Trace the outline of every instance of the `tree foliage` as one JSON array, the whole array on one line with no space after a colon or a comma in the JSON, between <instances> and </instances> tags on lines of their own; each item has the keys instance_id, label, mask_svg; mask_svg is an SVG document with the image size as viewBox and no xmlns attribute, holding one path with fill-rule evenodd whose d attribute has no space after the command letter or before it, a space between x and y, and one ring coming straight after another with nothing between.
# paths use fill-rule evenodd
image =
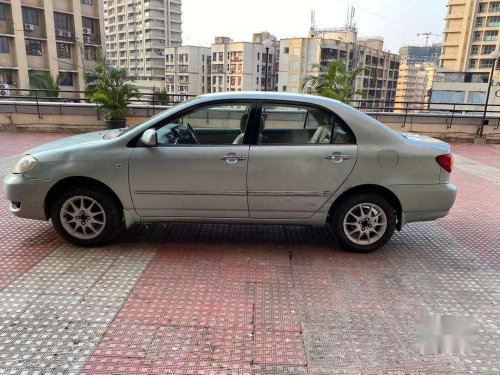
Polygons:
<instances>
[{"instance_id":1,"label":"tree foliage","mask_svg":"<svg viewBox=\"0 0 500 375\"><path fill-rule=\"evenodd\" d=\"M314 94L338 100L344 103L349 104L353 99L355 95L362 95L362 91L355 89L355 82L358 75L367 69L360 67L353 69L348 69L342 60L338 59L328 63L326 67L320 64L313 64L312 68L319 73L307 76L303 82L301 87L302 91L309 91Z\"/></svg>"},{"instance_id":2,"label":"tree foliage","mask_svg":"<svg viewBox=\"0 0 500 375\"><path fill-rule=\"evenodd\" d=\"M110 120L125 120L128 109L128 106L133 99L138 99L140 95L138 88L132 83L134 79L125 68L116 67L109 64L103 56L99 56L92 70L88 73L86 78L88 83L85 92L86 97L88 101L99 103L104 112L105 117Z\"/></svg>"},{"instance_id":3,"label":"tree foliage","mask_svg":"<svg viewBox=\"0 0 500 375\"><path fill-rule=\"evenodd\" d=\"M39 71L41 72L36 72L30 75L30 88L38 91L31 91L29 96L36 96L44 100L54 100L59 97L59 91L60 83L63 77L60 74L54 78L49 72L45 71Z\"/></svg>"}]
</instances>

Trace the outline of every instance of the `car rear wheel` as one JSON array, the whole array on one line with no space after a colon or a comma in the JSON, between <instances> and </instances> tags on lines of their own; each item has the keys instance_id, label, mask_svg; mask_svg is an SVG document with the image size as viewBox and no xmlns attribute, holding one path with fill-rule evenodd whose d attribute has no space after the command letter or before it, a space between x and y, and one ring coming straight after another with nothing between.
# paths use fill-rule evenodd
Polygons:
<instances>
[{"instance_id":1,"label":"car rear wheel","mask_svg":"<svg viewBox=\"0 0 500 375\"><path fill-rule=\"evenodd\" d=\"M389 241L393 234L396 226L396 212L389 202L382 195L368 194L363 194L348 198L335 208L330 224L333 233L339 242L342 248L350 251L361 252L372 252L382 247Z\"/></svg>"},{"instance_id":2,"label":"car rear wheel","mask_svg":"<svg viewBox=\"0 0 500 375\"><path fill-rule=\"evenodd\" d=\"M76 188L65 192L55 199L51 212L51 216L54 227L61 236L68 241L79 246L91 247L103 245L110 242L116 235L120 227L121 218L119 209L112 198L102 191L80 188Z\"/></svg>"}]
</instances>

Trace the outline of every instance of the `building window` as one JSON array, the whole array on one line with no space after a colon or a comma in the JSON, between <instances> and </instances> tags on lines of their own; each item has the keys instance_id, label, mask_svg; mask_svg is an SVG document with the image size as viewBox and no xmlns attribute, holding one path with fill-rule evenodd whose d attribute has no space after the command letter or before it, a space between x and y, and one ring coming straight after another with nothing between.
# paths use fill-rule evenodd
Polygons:
<instances>
[{"instance_id":1,"label":"building window","mask_svg":"<svg viewBox=\"0 0 500 375\"><path fill-rule=\"evenodd\" d=\"M61 78L60 82L60 86L73 86L73 77L72 73L64 72L60 72L60 76Z\"/></svg>"},{"instance_id":2,"label":"building window","mask_svg":"<svg viewBox=\"0 0 500 375\"><path fill-rule=\"evenodd\" d=\"M470 59L469 62L468 68L471 69L475 69L477 64L477 60L473 59Z\"/></svg>"},{"instance_id":3,"label":"building window","mask_svg":"<svg viewBox=\"0 0 500 375\"><path fill-rule=\"evenodd\" d=\"M491 68L493 65L495 61L494 59L482 59L480 62L480 68Z\"/></svg>"},{"instance_id":4,"label":"building window","mask_svg":"<svg viewBox=\"0 0 500 375\"><path fill-rule=\"evenodd\" d=\"M8 37L2 36L0 36L0 53L9 53L9 46Z\"/></svg>"},{"instance_id":5,"label":"building window","mask_svg":"<svg viewBox=\"0 0 500 375\"><path fill-rule=\"evenodd\" d=\"M81 4L86 5L91 5L93 4L92 0L81 0Z\"/></svg>"},{"instance_id":6,"label":"building window","mask_svg":"<svg viewBox=\"0 0 500 375\"><path fill-rule=\"evenodd\" d=\"M39 25L39 23L38 10L35 9L22 7L22 13L23 23L25 23L35 25Z\"/></svg>"},{"instance_id":7,"label":"building window","mask_svg":"<svg viewBox=\"0 0 500 375\"><path fill-rule=\"evenodd\" d=\"M258 52L257 57L257 61L261 60L260 59L260 52Z\"/></svg>"},{"instance_id":8,"label":"building window","mask_svg":"<svg viewBox=\"0 0 500 375\"><path fill-rule=\"evenodd\" d=\"M260 65L257 65L257 72L260 72Z\"/></svg>"},{"instance_id":9,"label":"building window","mask_svg":"<svg viewBox=\"0 0 500 375\"><path fill-rule=\"evenodd\" d=\"M5 4L0 4L0 21L5 21L6 19L6 8Z\"/></svg>"},{"instance_id":10,"label":"building window","mask_svg":"<svg viewBox=\"0 0 500 375\"><path fill-rule=\"evenodd\" d=\"M287 86L285 85L286 86L282 86L282 91L286 92L287 90Z\"/></svg>"},{"instance_id":11,"label":"building window","mask_svg":"<svg viewBox=\"0 0 500 375\"><path fill-rule=\"evenodd\" d=\"M213 54L213 58L212 59L213 61L217 61L217 54L215 51Z\"/></svg>"},{"instance_id":12,"label":"building window","mask_svg":"<svg viewBox=\"0 0 500 375\"><path fill-rule=\"evenodd\" d=\"M219 61L223 61L224 57L223 56L223 52L219 52Z\"/></svg>"},{"instance_id":13,"label":"building window","mask_svg":"<svg viewBox=\"0 0 500 375\"><path fill-rule=\"evenodd\" d=\"M498 30L493 30L495 31L486 31L484 37L484 41L496 41L498 37Z\"/></svg>"},{"instance_id":14,"label":"building window","mask_svg":"<svg viewBox=\"0 0 500 375\"><path fill-rule=\"evenodd\" d=\"M289 54L289 47L285 47L284 50L284 54Z\"/></svg>"},{"instance_id":15,"label":"building window","mask_svg":"<svg viewBox=\"0 0 500 375\"><path fill-rule=\"evenodd\" d=\"M494 2L490 3L490 12L500 12L500 1L496 1L498 2Z\"/></svg>"},{"instance_id":16,"label":"building window","mask_svg":"<svg viewBox=\"0 0 500 375\"><path fill-rule=\"evenodd\" d=\"M58 58L70 59L71 57L71 47L69 44L63 43L58 43L60 42L56 43L57 55Z\"/></svg>"},{"instance_id":17,"label":"building window","mask_svg":"<svg viewBox=\"0 0 500 375\"><path fill-rule=\"evenodd\" d=\"M71 30L71 27L70 16L65 14L58 13L54 13L54 21L55 29L70 30Z\"/></svg>"},{"instance_id":18,"label":"building window","mask_svg":"<svg viewBox=\"0 0 500 375\"><path fill-rule=\"evenodd\" d=\"M481 33L479 32L474 32L473 37L473 41L480 41L481 37Z\"/></svg>"},{"instance_id":19,"label":"building window","mask_svg":"<svg viewBox=\"0 0 500 375\"><path fill-rule=\"evenodd\" d=\"M26 39L25 40L26 53L27 55L36 56L42 56L42 43L40 40Z\"/></svg>"},{"instance_id":20,"label":"building window","mask_svg":"<svg viewBox=\"0 0 500 375\"><path fill-rule=\"evenodd\" d=\"M259 82L259 77L257 77L256 79L256 83L258 86Z\"/></svg>"},{"instance_id":21,"label":"building window","mask_svg":"<svg viewBox=\"0 0 500 375\"><path fill-rule=\"evenodd\" d=\"M484 18L482 17L478 17L476 18L475 27L481 27L483 26Z\"/></svg>"},{"instance_id":22,"label":"building window","mask_svg":"<svg viewBox=\"0 0 500 375\"><path fill-rule=\"evenodd\" d=\"M488 17L487 26L490 27L495 27L500 26L500 16L494 16L492 17Z\"/></svg>"},{"instance_id":23,"label":"building window","mask_svg":"<svg viewBox=\"0 0 500 375\"><path fill-rule=\"evenodd\" d=\"M495 46L493 45L487 45L483 46L482 54L487 55L488 55L495 51Z\"/></svg>"},{"instance_id":24,"label":"building window","mask_svg":"<svg viewBox=\"0 0 500 375\"><path fill-rule=\"evenodd\" d=\"M478 11L479 13L483 13L484 12L486 8L486 4L484 3L480 3L479 6Z\"/></svg>"},{"instance_id":25,"label":"building window","mask_svg":"<svg viewBox=\"0 0 500 375\"><path fill-rule=\"evenodd\" d=\"M479 46L475 45L471 47L471 55L477 55L479 51ZM445 54L444 50L443 52L443 56Z\"/></svg>"}]
</instances>

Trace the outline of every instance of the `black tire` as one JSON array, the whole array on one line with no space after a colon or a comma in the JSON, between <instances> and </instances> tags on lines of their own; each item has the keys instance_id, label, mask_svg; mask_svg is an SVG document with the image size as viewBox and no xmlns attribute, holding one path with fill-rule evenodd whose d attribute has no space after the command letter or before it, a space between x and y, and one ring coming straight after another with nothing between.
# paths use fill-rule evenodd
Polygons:
<instances>
[{"instance_id":1,"label":"black tire","mask_svg":"<svg viewBox=\"0 0 500 375\"><path fill-rule=\"evenodd\" d=\"M395 210L386 198L377 194L362 194L349 197L335 207L329 222L330 227L333 234L339 243L342 249L353 252L368 253L377 250L385 245L391 238L394 232L396 226L397 218ZM351 209L358 205L364 203L375 204L384 212L387 219L385 232L376 242L369 244L362 244L352 241L345 232L343 223L346 216Z\"/></svg>"},{"instance_id":2,"label":"black tire","mask_svg":"<svg viewBox=\"0 0 500 375\"><path fill-rule=\"evenodd\" d=\"M113 240L121 228L122 217L121 212L114 199L104 192L98 189L86 188L71 188L58 195L56 199L52 202L51 213L51 217L53 225L57 232L67 241L73 244L83 247L98 247L107 244ZM105 216L104 224L101 231L96 237L92 238L84 239L76 237L67 231L62 224L60 215L62 207L68 199L79 196L88 197L95 200L103 209Z\"/></svg>"}]
</instances>

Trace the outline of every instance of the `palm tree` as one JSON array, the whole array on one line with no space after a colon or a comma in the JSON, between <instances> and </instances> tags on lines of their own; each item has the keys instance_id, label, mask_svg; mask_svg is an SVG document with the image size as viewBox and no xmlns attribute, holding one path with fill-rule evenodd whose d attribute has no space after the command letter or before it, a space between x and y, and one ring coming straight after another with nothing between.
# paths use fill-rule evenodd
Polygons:
<instances>
[{"instance_id":1,"label":"palm tree","mask_svg":"<svg viewBox=\"0 0 500 375\"><path fill-rule=\"evenodd\" d=\"M313 64L311 67L319 73L307 76L303 82L301 87L302 91L310 89L312 93L317 95L335 99L347 104L351 102L355 95L362 95L362 91L355 89L355 81L358 75L366 69L361 67L353 69L348 69L342 60L338 59L328 63L326 67L320 64Z\"/></svg>"},{"instance_id":2,"label":"palm tree","mask_svg":"<svg viewBox=\"0 0 500 375\"><path fill-rule=\"evenodd\" d=\"M59 73L54 79L49 72L44 71L40 71L30 75L30 88L34 90L42 90L37 92L33 91L30 92L30 96L36 96L45 100L51 101L56 100L59 96L59 87L63 77Z\"/></svg>"},{"instance_id":3,"label":"palm tree","mask_svg":"<svg viewBox=\"0 0 500 375\"><path fill-rule=\"evenodd\" d=\"M126 122L126 115L128 110L128 106L134 98L138 99L140 95L138 88L131 82L135 79L128 73L127 69L113 66L107 62L103 56L100 56L93 68L86 76L88 82L85 92L87 100L100 104L103 110L108 127L123 127Z\"/></svg>"}]
</instances>

